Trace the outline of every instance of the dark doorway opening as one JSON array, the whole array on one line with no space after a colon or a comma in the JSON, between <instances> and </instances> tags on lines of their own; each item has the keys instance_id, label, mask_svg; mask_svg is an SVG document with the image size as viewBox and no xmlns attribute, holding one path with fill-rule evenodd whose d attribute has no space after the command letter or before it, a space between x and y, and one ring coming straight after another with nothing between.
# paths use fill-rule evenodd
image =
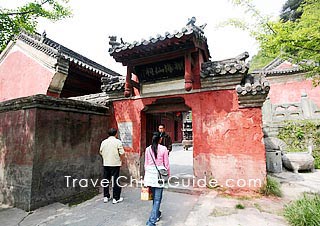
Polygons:
<instances>
[{"instance_id":1,"label":"dark doorway opening","mask_svg":"<svg viewBox=\"0 0 320 226\"><path fill-rule=\"evenodd\" d=\"M172 138L172 142L175 143L181 143L183 139L182 128L183 124L182 117L182 113L180 112L167 112L163 113L154 113L146 114L147 128L147 135L146 140L147 144L151 144L151 141L153 132L158 131L158 128L159 124L164 124L166 128L166 133Z\"/></svg>"},{"instance_id":2,"label":"dark doorway opening","mask_svg":"<svg viewBox=\"0 0 320 226\"><path fill-rule=\"evenodd\" d=\"M151 104L146 106L143 110L145 114L145 137L142 137L142 142L148 146L151 144L153 132L158 131L159 124L164 124L166 128L166 132L171 138L173 142L172 150L169 157L171 172L171 176L175 176L179 178L193 178L193 152L192 141L193 137L192 133L192 113L191 108L184 104L184 98L176 97L174 98L158 99ZM188 148L184 147L186 139L192 139L186 144L189 144Z\"/></svg>"}]
</instances>

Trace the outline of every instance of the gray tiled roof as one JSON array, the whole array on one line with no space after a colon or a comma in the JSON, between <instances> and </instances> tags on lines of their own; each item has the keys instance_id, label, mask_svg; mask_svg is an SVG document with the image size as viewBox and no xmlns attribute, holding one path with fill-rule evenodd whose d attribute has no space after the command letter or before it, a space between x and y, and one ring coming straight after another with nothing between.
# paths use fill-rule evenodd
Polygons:
<instances>
[{"instance_id":1,"label":"gray tiled roof","mask_svg":"<svg viewBox=\"0 0 320 226\"><path fill-rule=\"evenodd\" d=\"M282 64L286 62L287 61L278 57L277 57L267 65L261 69L259 70L255 70L251 73L256 74L264 74L268 76L269 75L277 75L286 74L290 74L303 71L303 69L298 65L293 64L289 67L285 68L278 67ZM290 63L289 60L288 63Z\"/></svg>"},{"instance_id":2,"label":"gray tiled roof","mask_svg":"<svg viewBox=\"0 0 320 226\"><path fill-rule=\"evenodd\" d=\"M270 89L270 85L268 81L266 79L265 75L259 74L256 75L246 74L242 80L240 85L237 85L235 89L237 93L238 97L238 101L239 107L240 108L262 107L265 100L268 94Z\"/></svg>"},{"instance_id":3,"label":"gray tiled roof","mask_svg":"<svg viewBox=\"0 0 320 226\"><path fill-rule=\"evenodd\" d=\"M79 98L57 98L49 96L42 94L37 94L30 96L17 98L0 102L0 112L10 111L23 109L34 108L38 108L55 109L59 108L65 111L82 111L86 113L89 111L96 113L107 113L108 108L105 107L96 102L91 102L91 104L84 102L75 100L82 100Z\"/></svg>"},{"instance_id":4,"label":"gray tiled roof","mask_svg":"<svg viewBox=\"0 0 320 226\"><path fill-rule=\"evenodd\" d=\"M82 101L89 102L93 104L97 104L99 105L106 106L109 101L108 96L106 93L102 92L102 93L91 94L82 96L73 97L69 97L68 99Z\"/></svg>"},{"instance_id":5,"label":"gray tiled roof","mask_svg":"<svg viewBox=\"0 0 320 226\"><path fill-rule=\"evenodd\" d=\"M249 55L246 51L238 56L237 57L219 61L214 61L204 62L201 66L201 77L206 78L204 77L215 76L227 75L238 74L245 74L247 73L249 68L246 62L245 63L245 59L249 57Z\"/></svg>"},{"instance_id":6,"label":"gray tiled roof","mask_svg":"<svg viewBox=\"0 0 320 226\"><path fill-rule=\"evenodd\" d=\"M81 67L89 70L99 75L104 76L121 76L121 75L83 56L48 38L46 36L45 32L41 35L37 33L35 34L31 34L27 32L23 31L15 37L16 38L41 51L47 55L56 58L62 57L68 61L73 63Z\"/></svg>"},{"instance_id":7,"label":"gray tiled roof","mask_svg":"<svg viewBox=\"0 0 320 226\"><path fill-rule=\"evenodd\" d=\"M167 32L166 31L164 35L157 34L156 37L151 37L148 39L143 39L140 41L135 41L132 43L122 42L124 43L115 43L115 45L111 45L111 47L109 50L110 55L112 55L112 53L117 52L117 53L123 51L127 49L131 49L142 45L147 46L147 45L156 43L160 41L163 41L167 39L171 39L175 37L179 39L183 36L185 35L194 34L199 38L203 39L205 41L207 40L205 36L196 29L193 27L184 27L179 31L175 30L175 31L171 33Z\"/></svg>"},{"instance_id":8,"label":"gray tiled roof","mask_svg":"<svg viewBox=\"0 0 320 226\"><path fill-rule=\"evenodd\" d=\"M101 88L102 91L107 93L114 92L123 92L124 90L125 83L125 79L124 78L114 77L113 78L107 77L102 77L101 79L102 83Z\"/></svg>"},{"instance_id":9,"label":"gray tiled roof","mask_svg":"<svg viewBox=\"0 0 320 226\"><path fill-rule=\"evenodd\" d=\"M158 34L154 37L150 37L149 39L143 39L140 41L135 41L131 43L125 42L121 38L119 43L116 36L109 36L110 40L109 43L111 47L109 49L109 54L114 57L117 61L121 61L123 59L120 57L123 51L125 53L129 52L132 53L137 51L137 54L151 52L156 50L161 52L161 49L169 48L179 48L180 45L185 45L186 40L193 41L194 36L198 41L202 41L205 45L208 57L210 57L206 38L203 31L205 25L199 26L194 25L195 20L190 22L179 31L177 30L171 33L166 31L163 35ZM174 40L174 45L168 43L172 40ZM161 41L161 45L157 45L160 43Z\"/></svg>"},{"instance_id":10,"label":"gray tiled roof","mask_svg":"<svg viewBox=\"0 0 320 226\"><path fill-rule=\"evenodd\" d=\"M270 89L270 83L266 80L265 76L261 74L255 75L254 75L249 74L245 76L241 84L240 84L236 86L236 90L239 96L251 95L264 94L268 94L268 93Z\"/></svg>"}]
</instances>

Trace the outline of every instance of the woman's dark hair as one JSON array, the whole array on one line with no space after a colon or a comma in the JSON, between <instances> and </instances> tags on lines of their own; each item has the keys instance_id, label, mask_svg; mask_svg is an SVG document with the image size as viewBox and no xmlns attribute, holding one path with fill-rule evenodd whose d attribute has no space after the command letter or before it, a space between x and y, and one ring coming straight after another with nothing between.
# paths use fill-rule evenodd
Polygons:
<instances>
[{"instance_id":1,"label":"woman's dark hair","mask_svg":"<svg viewBox=\"0 0 320 226\"><path fill-rule=\"evenodd\" d=\"M155 156L156 159L157 157L158 146L161 136L160 138L160 133L158 132L154 132L153 135L152 139L152 143L151 148Z\"/></svg>"}]
</instances>

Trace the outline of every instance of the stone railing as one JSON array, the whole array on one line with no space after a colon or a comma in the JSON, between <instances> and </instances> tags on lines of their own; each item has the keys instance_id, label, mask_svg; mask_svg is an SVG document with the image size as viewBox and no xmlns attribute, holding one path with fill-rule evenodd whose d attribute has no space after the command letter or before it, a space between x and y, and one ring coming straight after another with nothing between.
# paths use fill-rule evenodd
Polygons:
<instances>
[{"instance_id":1,"label":"stone railing","mask_svg":"<svg viewBox=\"0 0 320 226\"><path fill-rule=\"evenodd\" d=\"M307 119L311 120L320 119L320 110L318 106L311 100L307 96L307 94L301 94L301 102L290 103L276 104L272 104L268 97L262 108L263 112L263 128L265 136L270 137L276 137L278 133L279 128L283 127L283 122L287 120L305 120Z\"/></svg>"}]
</instances>

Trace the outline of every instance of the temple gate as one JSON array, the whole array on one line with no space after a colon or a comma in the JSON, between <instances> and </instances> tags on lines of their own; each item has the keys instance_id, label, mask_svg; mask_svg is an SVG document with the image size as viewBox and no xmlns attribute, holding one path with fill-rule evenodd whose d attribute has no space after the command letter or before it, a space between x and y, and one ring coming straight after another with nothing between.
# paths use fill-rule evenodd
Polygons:
<instances>
[{"instance_id":1,"label":"temple gate","mask_svg":"<svg viewBox=\"0 0 320 226\"><path fill-rule=\"evenodd\" d=\"M196 26L194 18L180 31L172 33L166 32L164 36L158 35L149 39L131 43L123 42L117 42L116 36L110 37L110 46L109 53L117 61L127 67L127 73L125 81L116 80L107 77L103 78L102 90L105 92L114 116L114 120L111 124L118 126L127 154L127 160L126 173L138 178L143 175L144 154L146 146L150 145L148 136L150 132L150 114L192 112L193 165L195 178L215 179L219 185L224 186L237 190L256 190L261 187L249 183L257 180L264 184L266 176L266 168L265 149L263 140L261 107L268 93L270 86L264 77L248 75L248 66L244 60L249 56L246 52L234 58L221 61L211 61L206 38L203 31L204 26ZM175 125L167 125L173 129Z\"/></svg>"}]
</instances>

